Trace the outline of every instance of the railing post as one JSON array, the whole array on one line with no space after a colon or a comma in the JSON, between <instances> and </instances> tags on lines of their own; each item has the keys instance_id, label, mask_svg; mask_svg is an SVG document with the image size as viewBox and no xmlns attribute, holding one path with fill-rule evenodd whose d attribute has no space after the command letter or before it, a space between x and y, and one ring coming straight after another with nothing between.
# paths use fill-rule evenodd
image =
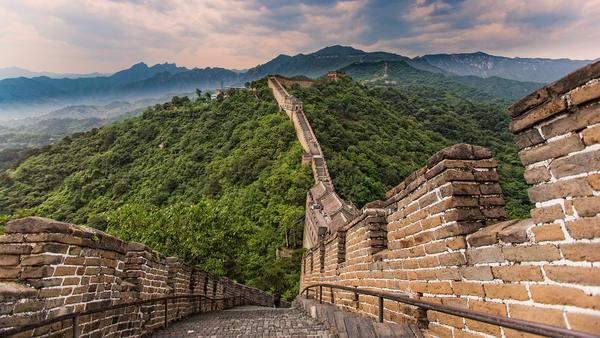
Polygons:
<instances>
[{"instance_id":1,"label":"railing post","mask_svg":"<svg viewBox=\"0 0 600 338\"><path fill-rule=\"evenodd\" d=\"M384 298L380 296L379 299L379 322L382 323L384 318Z\"/></svg>"},{"instance_id":2,"label":"railing post","mask_svg":"<svg viewBox=\"0 0 600 338\"><path fill-rule=\"evenodd\" d=\"M77 315L72 318L72 332L73 338L77 338L80 336L79 319L79 315L78 317Z\"/></svg>"},{"instance_id":3,"label":"railing post","mask_svg":"<svg viewBox=\"0 0 600 338\"><path fill-rule=\"evenodd\" d=\"M165 329L167 327L168 319L168 299L165 299L164 304L164 325Z\"/></svg>"},{"instance_id":4,"label":"railing post","mask_svg":"<svg viewBox=\"0 0 600 338\"><path fill-rule=\"evenodd\" d=\"M333 287L330 288L331 296L331 303L334 304L335 304L334 294L333 289Z\"/></svg>"},{"instance_id":5,"label":"railing post","mask_svg":"<svg viewBox=\"0 0 600 338\"><path fill-rule=\"evenodd\" d=\"M322 305L323 301L323 289L321 284L319 287L319 301Z\"/></svg>"}]
</instances>

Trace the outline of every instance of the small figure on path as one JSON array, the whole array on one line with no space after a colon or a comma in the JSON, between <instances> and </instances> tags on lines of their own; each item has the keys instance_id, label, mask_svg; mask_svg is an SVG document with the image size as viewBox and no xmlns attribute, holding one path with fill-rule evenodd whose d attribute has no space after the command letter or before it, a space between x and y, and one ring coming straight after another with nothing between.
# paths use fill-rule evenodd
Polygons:
<instances>
[{"instance_id":1,"label":"small figure on path","mask_svg":"<svg viewBox=\"0 0 600 338\"><path fill-rule=\"evenodd\" d=\"M281 298L281 294L280 296L279 292L275 292L274 296L273 294L273 299L274 307L277 308L280 306Z\"/></svg>"}]
</instances>

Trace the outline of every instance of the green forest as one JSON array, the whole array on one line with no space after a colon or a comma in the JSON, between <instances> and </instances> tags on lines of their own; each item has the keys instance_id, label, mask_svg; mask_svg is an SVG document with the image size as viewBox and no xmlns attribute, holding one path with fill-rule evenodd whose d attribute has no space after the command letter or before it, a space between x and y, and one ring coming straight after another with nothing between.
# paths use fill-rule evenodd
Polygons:
<instances>
[{"instance_id":1,"label":"green forest","mask_svg":"<svg viewBox=\"0 0 600 338\"><path fill-rule=\"evenodd\" d=\"M305 196L313 181L310 167L301 165L301 147L296 139L293 124L278 109L264 79L252 83L253 91L240 91L212 100L201 95L196 99L174 97L171 102L149 108L140 116L86 132L74 134L31 155L25 160L0 174L0 222L33 214L78 224L86 224L109 232L125 240L142 242L167 255L175 255L210 271L268 291L279 291L289 300L298 292ZM430 86L411 84L365 86L348 78L337 82L321 79L311 88L290 88L304 103L307 116L325 153L336 190L344 198L361 207L364 203L384 197L384 193L425 162L436 151L457 142L465 142L489 146L500 163L500 171L510 217L525 217L529 209L522 173L505 114L506 99L493 97L464 86L434 83ZM285 247L294 249L291 257L276 258L276 249Z\"/></svg>"},{"instance_id":2,"label":"green forest","mask_svg":"<svg viewBox=\"0 0 600 338\"><path fill-rule=\"evenodd\" d=\"M509 103L506 99L495 97L458 84L431 82L421 79L420 85L399 81L393 86L364 86L346 77L342 81L334 82L322 79L310 88L295 87L291 92L303 101L306 114L324 152L336 190L344 199L351 201L359 207L370 201L384 198L386 192L415 170L423 166L428 158L442 148L458 143L469 143L488 147L499 162L499 172L510 218L527 218L531 207L526 191L527 185L523 177L523 168L518 158L512 135L508 129L509 119L505 112Z\"/></svg>"}]
</instances>

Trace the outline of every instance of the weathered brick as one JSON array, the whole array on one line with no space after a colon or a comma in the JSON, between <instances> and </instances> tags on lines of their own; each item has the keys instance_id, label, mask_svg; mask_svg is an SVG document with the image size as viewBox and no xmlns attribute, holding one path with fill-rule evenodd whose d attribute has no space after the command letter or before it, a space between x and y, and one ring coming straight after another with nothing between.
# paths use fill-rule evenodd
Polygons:
<instances>
[{"instance_id":1,"label":"weathered brick","mask_svg":"<svg viewBox=\"0 0 600 338\"><path fill-rule=\"evenodd\" d=\"M18 255L1 255L0 258L0 266L14 266L19 264L20 259Z\"/></svg>"},{"instance_id":2,"label":"weathered brick","mask_svg":"<svg viewBox=\"0 0 600 338\"><path fill-rule=\"evenodd\" d=\"M587 178L587 180L591 187L596 190L600 190L600 174L590 174Z\"/></svg>"},{"instance_id":3,"label":"weathered brick","mask_svg":"<svg viewBox=\"0 0 600 338\"><path fill-rule=\"evenodd\" d=\"M600 296L592 296L579 289L550 285L530 285L530 291L532 296L532 300L539 303L558 305L569 305L587 308L600 309Z\"/></svg>"},{"instance_id":4,"label":"weathered brick","mask_svg":"<svg viewBox=\"0 0 600 338\"><path fill-rule=\"evenodd\" d=\"M516 135L515 142L519 150L539 144L544 142L544 138L541 136L540 132L536 129L528 129L523 132Z\"/></svg>"},{"instance_id":5,"label":"weathered brick","mask_svg":"<svg viewBox=\"0 0 600 338\"><path fill-rule=\"evenodd\" d=\"M589 217L594 216L600 212L600 196L595 196L591 197L585 197L574 199L573 203L576 210L579 216Z\"/></svg>"},{"instance_id":6,"label":"weathered brick","mask_svg":"<svg viewBox=\"0 0 600 338\"><path fill-rule=\"evenodd\" d=\"M504 256L507 260L515 262L538 261L552 261L561 259L560 253L558 249L555 245L547 244L542 245L526 246L519 246L503 247L502 250Z\"/></svg>"},{"instance_id":7,"label":"weathered brick","mask_svg":"<svg viewBox=\"0 0 600 338\"><path fill-rule=\"evenodd\" d=\"M532 230L536 241L540 242L545 241L556 241L564 239L564 235L562 229L560 225L555 223L547 224L533 227Z\"/></svg>"},{"instance_id":8,"label":"weathered brick","mask_svg":"<svg viewBox=\"0 0 600 338\"><path fill-rule=\"evenodd\" d=\"M527 290L524 285L518 284L484 284L484 288L485 292L487 298L505 299L524 300L528 300L529 296Z\"/></svg>"},{"instance_id":9,"label":"weathered brick","mask_svg":"<svg viewBox=\"0 0 600 338\"><path fill-rule=\"evenodd\" d=\"M23 266L39 266L46 265L57 264L61 262L61 258L62 257L58 256L38 255L40 256L32 256L24 257L21 262L22 267Z\"/></svg>"},{"instance_id":10,"label":"weathered brick","mask_svg":"<svg viewBox=\"0 0 600 338\"><path fill-rule=\"evenodd\" d=\"M528 305L509 304L510 317L513 318L532 321L542 323L564 327L566 326L565 321L564 323L563 315L561 310L549 309L541 308Z\"/></svg>"},{"instance_id":11,"label":"weathered brick","mask_svg":"<svg viewBox=\"0 0 600 338\"><path fill-rule=\"evenodd\" d=\"M551 177L550 173L547 167L543 166L538 166L530 169L526 169L524 172L524 177L527 183L530 184L536 184L544 182L547 182Z\"/></svg>"},{"instance_id":12,"label":"weathered brick","mask_svg":"<svg viewBox=\"0 0 600 338\"><path fill-rule=\"evenodd\" d=\"M445 240L445 243L448 248L452 250L465 249L467 246L467 244L465 236L456 236L458 237L449 238Z\"/></svg>"},{"instance_id":13,"label":"weathered brick","mask_svg":"<svg viewBox=\"0 0 600 338\"><path fill-rule=\"evenodd\" d=\"M543 276L541 270L539 266L527 265L512 265L510 266L496 266L492 267L492 271L494 278L512 282L517 281L539 281L543 280Z\"/></svg>"},{"instance_id":14,"label":"weathered brick","mask_svg":"<svg viewBox=\"0 0 600 338\"><path fill-rule=\"evenodd\" d=\"M550 98L550 96L546 87L543 87L531 93L526 96L515 103L508 108L508 112L511 117L519 116L526 111L532 108L540 105L546 101Z\"/></svg>"},{"instance_id":15,"label":"weathered brick","mask_svg":"<svg viewBox=\"0 0 600 338\"><path fill-rule=\"evenodd\" d=\"M596 334L600 331L600 316L596 316L587 314L579 313L573 313L567 312L567 319L572 329L574 330Z\"/></svg>"},{"instance_id":16,"label":"weathered brick","mask_svg":"<svg viewBox=\"0 0 600 338\"><path fill-rule=\"evenodd\" d=\"M567 106L565 100L558 97L553 97L550 101L530 110L523 114L517 117L513 118L510 126L513 133L517 133L538 123L560 112L565 110Z\"/></svg>"},{"instance_id":17,"label":"weathered brick","mask_svg":"<svg viewBox=\"0 0 600 338\"><path fill-rule=\"evenodd\" d=\"M572 105L579 105L588 101L595 99L600 98L600 82L595 82L595 83L581 87L574 91L570 93L570 100Z\"/></svg>"},{"instance_id":18,"label":"weathered brick","mask_svg":"<svg viewBox=\"0 0 600 338\"><path fill-rule=\"evenodd\" d=\"M527 231L533 226L532 219L524 219L526 220L521 220L504 228L498 233L498 237L502 242L507 243L522 243L528 241Z\"/></svg>"},{"instance_id":19,"label":"weathered brick","mask_svg":"<svg viewBox=\"0 0 600 338\"><path fill-rule=\"evenodd\" d=\"M600 285L600 268L592 267L564 266L552 265L544 265L543 267L547 277L555 281L560 282L597 286Z\"/></svg>"},{"instance_id":20,"label":"weathered brick","mask_svg":"<svg viewBox=\"0 0 600 338\"><path fill-rule=\"evenodd\" d=\"M573 152L581 150L585 147L578 134L574 134L567 137L541 145L531 149L523 150L519 153L523 165L527 165L546 160L561 157Z\"/></svg>"},{"instance_id":21,"label":"weathered brick","mask_svg":"<svg viewBox=\"0 0 600 338\"><path fill-rule=\"evenodd\" d=\"M600 237L600 217L594 217L590 218L583 218L567 222L566 225L568 231L571 236L576 239L591 239Z\"/></svg>"},{"instance_id":22,"label":"weathered brick","mask_svg":"<svg viewBox=\"0 0 600 338\"><path fill-rule=\"evenodd\" d=\"M600 261L600 243L572 243L568 244L561 244L560 249L564 257L569 260L576 261Z\"/></svg>"},{"instance_id":23,"label":"weathered brick","mask_svg":"<svg viewBox=\"0 0 600 338\"><path fill-rule=\"evenodd\" d=\"M471 295L483 297L485 294L482 283L457 282L453 282L452 285L455 294L462 295Z\"/></svg>"},{"instance_id":24,"label":"weathered brick","mask_svg":"<svg viewBox=\"0 0 600 338\"><path fill-rule=\"evenodd\" d=\"M467 260L468 264L489 263L497 262L501 262L505 260L502 252L499 247L484 247L486 248L467 249Z\"/></svg>"},{"instance_id":25,"label":"weathered brick","mask_svg":"<svg viewBox=\"0 0 600 338\"><path fill-rule=\"evenodd\" d=\"M469 303L469 308L475 311L507 317L506 305L499 303L486 302L470 300ZM475 331L482 332L492 335L500 336L500 327L496 325L492 325L473 320L467 320L466 323L469 328L470 329Z\"/></svg>"},{"instance_id":26,"label":"weathered brick","mask_svg":"<svg viewBox=\"0 0 600 338\"><path fill-rule=\"evenodd\" d=\"M591 105L589 106L582 107L573 113L565 114L562 118L542 126L542 132L545 138L550 138L586 128L588 126L600 122L600 105Z\"/></svg>"},{"instance_id":27,"label":"weathered brick","mask_svg":"<svg viewBox=\"0 0 600 338\"><path fill-rule=\"evenodd\" d=\"M590 196L593 194L593 190L584 177L558 181L550 183L546 183L535 186L529 189L528 193L531 201L534 202L541 202L553 199L562 198L571 196L576 197Z\"/></svg>"},{"instance_id":28,"label":"weathered brick","mask_svg":"<svg viewBox=\"0 0 600 338\"><path fill-rule=\"evenodd\" d=\"M493 280L493 276L490 267L482 266L473 267L469 266L467 267L461 267L460 272L462 276L465 280L475 280L486 281Z\"/></svg>"},{"instance_id":29,"label":"weathered brick","mask_svg":"<svg viewBox=\"0 0 600 338\"><path fill-rule=\"evenodd\" d=\"M40 278L53 276L52 275L54 271L54 268L46 266L35 266L33 267L25 267L22 272L21 274L21 278L25 279Z\"/></svg>"},{"instance_id":30,"label":"weathered brick","mask_svg":"<svg viewBox=\"0 0 600 338\"><path fill-rule=\"evenodd\" d=\"M584 144L588 145L588 146L593 144L600 143L600 125L595 125L597 126L589 127L583 130L582 135L582 139L583 137Z\"/></svg>"},{"instance_id":31,"label":"weathered brick","mask_svg":"<svg viewBox=\"0 0 600 338\"><path fill-rule=\"evenodd\" d=\"M546 207L535 208L531 210L531 215L533 223L537 224L544 223L548 223L558 219L563 219L565 216L562 208L560 204L556 204Z\"/></svg>"},{"instance_id":32,"label":"weathered brick","mask_svg":"<svg viewBox=\"0 0 600 338\"><path fill-rule=\"evenodd\" d=\"M0 254L28 254L32 251L32 246L28 244L3 244L1 245L0 246Z\"/></svg>"},{"instance_id":33,"label":"weathered brick","mask_svg":"<svg viewBox=\"0 0 600 338\"><path fill-rule=\"evenodd\" d=\"M0 279L13 279L18 277L20 273L20 269L16 267L0 267Z\"/></svg>"},{"instance_id":34,"label":"weathered brick","mask_svg":"<svg viewBox=\"0 0 600 338\"><path fill-rule=\"evenodd\" d=\"M517 220L510 220L508 221L500 222L483 228L472 234L467 236L467 241L471 247L476 247L489 245L496 244L498 241L497 234L503 229L518 222Z\"/></svg>"},{"instance_id":35,"label":"weathered brick","mask_svg":"<svg viewBox=\"0 0 600 338\"><path fill-rule=\"evenodd\" d=\"M553 175L558 178L594 171L598 169L598 163L600 163L600 150L593 150L575 154L555 160L550 165L550 169Z\"/></svg>"}]
</instances>

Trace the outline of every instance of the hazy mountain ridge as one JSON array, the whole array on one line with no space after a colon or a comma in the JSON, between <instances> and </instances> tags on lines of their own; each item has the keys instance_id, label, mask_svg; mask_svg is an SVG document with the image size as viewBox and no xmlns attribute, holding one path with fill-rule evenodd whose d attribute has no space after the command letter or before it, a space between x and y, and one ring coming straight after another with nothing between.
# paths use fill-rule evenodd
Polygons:
<instances>
[{"instance_id":1,"label":"hazy mountain ridge","mask_svg":"<svg viewBox=\"0 0 600 338\"><path fill-rule=\"evenodd\" d=\"M472 75L485 78L490 77L497 77L521 81L538 82L544 83L553 81L591 62L592 60L553 59L543 58L512 58L492 55L481 52L474 53L444 54L432 54L416 57L415 60L423 60L434 66L459 75Z\"/></svg>"},{"instance_id":2,"label":"hazy mountain ridge","mask_svg":"<svg viewBox=\"0 0 600 338\"><path fill-rule=\"evenodd\" d=\"M220 68L198 68L190 69L168 63L158 64L150 67L143 63L138 63L127 69L115 73L109 76L100 76L71 79L67 78L57 79L45 76L30 78L23 77L0 80L0 120L8 118L32 116L69 105L94 104L103 104L117 100L134 100L161 95L193 91L197 88L205 90L252 81L274 73L291 76L300 75L316 78L323 75L328 71L344 68L352 64L385 61L404 61L413 68L435 73L488 78L493 77L532 82L548 82L560 77L589 62L584 60L521 58L508 58L481 53L445 54L428 55L412 58L384 51L368 52L347 46L333 45L311 53L292 56L282 54L265 63L243 71ZM469 80L465 78L462 82L473 83L478 79ZM498 88L501 79L492 80Z\"/></svg>"},{"instance_id":3,"label":"hazy mountain ridge","mask_svg":"<svg viewBox=\"0 0 600 338\"><path fill-rule=\"evenodd\" d=\"M24 68L16 67L7 67L3 68L0 68L0 80L8 78L29 77L33 77L46 76L52 78L81 78L88 77L107 76L107 74L99 73L98 72L85 74L67 73L40 72L32 71Z\"/></svg>"}]
</instances>

